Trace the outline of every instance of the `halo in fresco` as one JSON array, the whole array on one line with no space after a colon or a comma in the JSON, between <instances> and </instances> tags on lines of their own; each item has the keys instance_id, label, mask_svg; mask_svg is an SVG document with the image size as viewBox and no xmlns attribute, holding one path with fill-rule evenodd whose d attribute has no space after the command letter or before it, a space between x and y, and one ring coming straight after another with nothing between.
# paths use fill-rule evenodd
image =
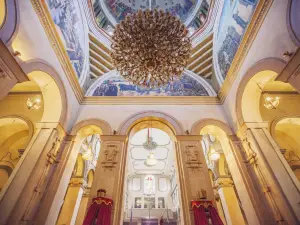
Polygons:
<instances>
[{"instance_id":1,"label":"halo in fresco","mask_svg":"<svg viewBox=\"0 0 300 225\"><path fill-rule=\"evenodd\" d=\"M214 60L216 60L216 67L217 73L221 75L222 81L226 76L232 62L245 32L255 10L258 0L225 0L220 20L218 29L217 36L214 40L214 50L217 54L214 56Z\"/></svg>"},{"instance_id":2,"label":"halo in fresco","mask_svg":"<svg viewBox=\"0 0 300 225\"><path fill-rule=\"evenodd\" d=\"M166 86L159 88L155 88L149 89L141 87L131 84L122 77L116 73L112 73L100 82L96 81L94 85L88 90L87 95L90 96L207 96L214 95L214 91L206 89L203 84L192 76L185 73L182 75L181 79L168 84ZM206 86L210 86L207 83Z\"/></svg>"}]
</instances>

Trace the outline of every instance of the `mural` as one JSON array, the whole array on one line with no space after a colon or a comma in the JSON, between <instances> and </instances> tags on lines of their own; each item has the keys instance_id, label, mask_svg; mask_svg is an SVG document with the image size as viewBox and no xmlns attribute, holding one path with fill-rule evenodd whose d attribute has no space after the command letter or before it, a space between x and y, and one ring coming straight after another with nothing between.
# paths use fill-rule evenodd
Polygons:
<instances>
[{"instance_id":1,"label":"mural","mask_svg":"<svg viewBox=\"0 0 300 225\"><path fill-rule=\"evenodd\" d=\"M212 0L203 0L198 11L196 15L193 19L189 26L188 26L190 31L193 31L189 33L193 34L196 30L197 30L201 28L205 23L207 19L210 7L211 1Z\"/></svg>"},{"instance_id":2,"label":"mural","mask_svg":"<svg viewBox=\"0 0 300 225\"><path fill-rule=\"evenodd\" d=\"M98 85L89 95L92 96L209 96L208 92L199 81L188 75L184 74L180 79L160 88L155 88L149 89L141 87L131 84L119 75L113 75L109 77Z\"/></svg>"},{"instance_id":3,"label":"mural","mask_svg":"<svg viewBox=\"0 0 300 225\"><path fill-rule=\"evenodd\" d=\"M257 3L257 0L225 0L223 10L221 15L220 20L217 36L217 40L215 43L215 49L213 50L217 52L217 66L224 80L225 78L235 55L244 34L249 23L251 19Z\"/></svg>"},{"instance_id":4,"label":"mural","mask_svg":"<svg viewBox=\"0 0 300 225\"><path fill-rule=\"evenodd\" d=\"M69 57L72 64L77 74L78 78L80 77L83 69L84 63L84 52L83 48L84 44L83 26L78 7L74 0L46 0L53 20L56 26L58 32L64 44Z\"/></svg>"}]
</instances>

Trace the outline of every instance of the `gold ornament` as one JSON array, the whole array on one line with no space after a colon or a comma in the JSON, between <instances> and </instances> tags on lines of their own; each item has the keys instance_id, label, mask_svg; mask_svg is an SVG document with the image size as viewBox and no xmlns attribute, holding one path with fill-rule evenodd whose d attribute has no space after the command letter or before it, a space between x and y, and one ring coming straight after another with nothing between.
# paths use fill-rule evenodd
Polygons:
<instances>
[{"instance_id":1,"label":"gold ornament","mask_svg":"<svg viewBox=\"0 0 300 225\"><path fill-rule=\"evenodd\" d=\"M184 24L176 17L167 12L155 10L152 11L148 10L144 11L140 10L137 13L126 16L125 20L121 21L117 26L112 37L112 49L111 56L114 65L123 77L134 84L140 86L144 86L150 88L155 87L159 87L179 78L182 74L190 56L191 46L190 40L187 36L188 32Z\"/></svg>"}]
</instances>

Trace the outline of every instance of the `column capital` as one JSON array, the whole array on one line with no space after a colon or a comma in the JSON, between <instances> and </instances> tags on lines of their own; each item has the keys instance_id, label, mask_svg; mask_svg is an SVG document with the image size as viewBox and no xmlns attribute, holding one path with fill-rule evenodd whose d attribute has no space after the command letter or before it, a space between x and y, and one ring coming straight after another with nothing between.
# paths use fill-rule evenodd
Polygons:
<instances>
[{"instance_id":1,"label":"column capital","mask_svg":"<svg viewBox=\"0 0 300 225\"><path fill-rule=\"evenodd\" d=\"M218 189L226 187L233 187L234 185L234 183L231 177L229 176L221 176L217 178L214 182L216 188Z\"/></svg>"},{"instance_id":2,"label":"column capital","mask_svg":"<svg viewBox=\"0 0 300 225\"><path fill-rule=\"evenodd\" d=\"M83 177L72 177L69 184L70 187L82 187L84 190L86 183L86 182Z\"/></svg>"},{"instance_id":3,"label":"column capital","mask_svg":"<svg viewBox=\"0 0 300 225\"><path fill-rule=\"evenodd\" d=\"M176 135L176 140L179 141L201 141L203 136L201 135Z\"/></svg>"}]
</instances>

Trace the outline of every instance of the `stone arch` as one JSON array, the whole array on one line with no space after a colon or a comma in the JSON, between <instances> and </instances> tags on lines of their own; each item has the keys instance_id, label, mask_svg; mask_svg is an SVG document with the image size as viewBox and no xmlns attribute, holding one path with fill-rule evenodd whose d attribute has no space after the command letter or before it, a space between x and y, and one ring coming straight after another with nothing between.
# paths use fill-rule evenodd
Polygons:
<instances>
[{"instance_id":1,"label":"stone arch","mask_svg":"<svg viewBox=\"0 0 300 225\"><path fill-rule=\"evenodd\" d=\"M26 74L28 74L32 72L39 71L43 72L50 76L54 81L59 91L61 102L61 109L60 116L57 122L61 123L64 128L71 115L69 114L72 112L68 112L68 102L66 94L66 90L64 85L60 77L60 76L53 67L49 65L46 61L39 59L34 59L21 63L21 67Z\"/></svg>"},{"instance_id":2,"label":"stone arch","mask_svg":"<svg viewBox=\"0 0 300 225\"><path fill-rule=\"evenodd\" d=\"M87 126L96 126L100 128L101 130L101 134L105 135L109 135L112 134L112 130L110 126L106 121L98 119L89 119L78 122L74 127L73 127L70 133L71 135L75 135L83 128Z\"/></svg>"},{"instance_id":3,"label":"stone arch","mask_svg":"<svg viewBox=\"0 0 300 225\"><path fill-rule=\"evenodd\" d=\"M174 118L164 113L156 111L145 111L143 112L137 113L131 116L122 123L118 130L120 135L125 135L129 133L132 127L136 125L136 123L137 123L148 117L156 118L164 123L177 135L182 135L184 134L184 130L181 124Z\"/></svg>"},{"instance_id":4,"label":"stone arch","mask_svg":"<svg viewBox=\"0 0 300 225\"><path fill-rule=\"evenodd\" d=\"M12 42L16 34L17 34L20 16L19 17L19 12L18 1L16 0L12 0L6 1L4 0L5 8L5 16L4 21L2 25L0 23L0 38L6 45L10 45Z\"/></svg>"},{"instance_id":5,"label":"stone arch","mask_svg":"<svg viewBox=\"0 0 300 225\"><path fill-rule=\"evenodd\" d=\"M268 71L272 73L276 76L281 72L285 65L285 64L282 60L275 58L267 58L259 61L250 68L243 77L239 85L236 96L236 103L235 103L237 119L238 123L240 126L244 124L244 122L248 122L243 113L242 101L244 96L245 90L250 80L256 75L261 72ZM256 103L260 100L256 98L256 102L254 102L255 100L251 101L253 104L255 108L252 110L255 110L260 115L258 103L256 106ZM247 94L251 95L252 94L248 92ZM254 99L253 97L252 95L252 99Z\"/></svg>"},{"instance_id":6,"label":"stone arch","mask_svg":"<svg viewBox=\"0 0 300 225\"><path fill-rule=\"evenodd\" d=\"M194 124L191 129L191 134L195 135L199 135L202 129L207 126L209 125L213 125L218 127L222 130L228 135L233 135L233 131L232 130L227 124L222 121L210 118L206 119L204 119L200 120L195 123Z\"/></svg>"}]
</instances>

